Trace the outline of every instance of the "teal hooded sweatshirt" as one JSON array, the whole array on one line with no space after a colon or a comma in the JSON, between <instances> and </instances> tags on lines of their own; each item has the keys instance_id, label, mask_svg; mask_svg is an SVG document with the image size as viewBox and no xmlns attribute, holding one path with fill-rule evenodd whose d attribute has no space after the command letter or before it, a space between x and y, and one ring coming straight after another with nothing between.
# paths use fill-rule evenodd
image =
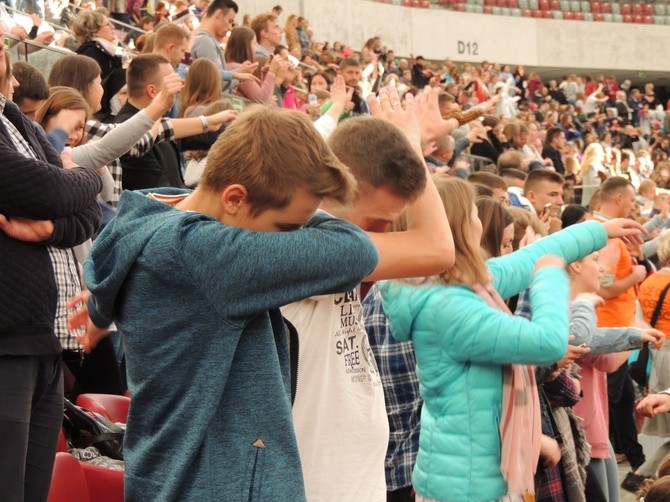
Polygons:
<instances>
[{"instance_id":1,"label":"teal hooded sweatshirt","mask_svg":"<svg viewBox=\"0 0 670 502\"><path fill-rule=\"evenodd\" d=\"M132 397L124 445L126 501L299 501L305 499L301 466L291 419L289 355L288 339L278 307L307 297L352 289L375 268L379 256L367 235L355 226L319 212L303 229L293 232L263 233L227 226L204 214L178 210L140 192L123 192L118 214L95 242L83 271L91 294L88 305L92 321L101 328L115 322L121 332L126 353L129 387ZM156 189L163 194L189 193L173 189Z\"/></svg>"}]
</instances>

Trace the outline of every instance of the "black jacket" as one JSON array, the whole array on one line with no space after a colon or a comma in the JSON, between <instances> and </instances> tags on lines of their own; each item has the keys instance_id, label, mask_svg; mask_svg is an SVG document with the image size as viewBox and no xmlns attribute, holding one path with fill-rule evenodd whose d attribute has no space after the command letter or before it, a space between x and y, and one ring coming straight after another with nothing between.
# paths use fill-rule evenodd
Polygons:
<instances>
[{"instance_id":1,"label":"black jacket","mask_svg":"<svg viewBox=\"0 0 670 502\"><path fill-rule=\"evenodd\" d=\"M548 158L552 160L553 166L556 172L563 175L565 173L565 169L562 161L562 157L561 153L550 145L544 145L541 155L543 159Z\"/></svg>"},{"instance_id":2,"label":"black jacket","mask_svg":"<svg viewBox=\"0 0 670 502\"><path fill-rule=\"evenodd\" d=\"M68 248L78 245L92 236L100 222L100 210L96 202L96 197L102 186L99 175L94 171L82 168L63 169L60 158L37 127L25 118L13 103L7 102L3 113L31 146L39 160L27 158L17 151L4 124L0 120L0 156L2 163L0 170L0 213L10 218L24 218L36 220L54 220L54 231L50 240L39 244L22 242L9 237L0 230L0 344L0 355L47 355L60 353L60 344L54 333L57 293L55 280L47 245Z\"/></svg>"},{"instance_id":3,"label":"black jacket","mask_svg":"<svg viewBox=\"0 0 670 502\"><path fill-rule=\"evenodd\" d=\"M126 154L120 158L123 172L123 189L135 190L162 187L171 187L184 188L181 173L178 152L175 144L171 141L164 141L155 143L151 151L141 157L136 157ZM140 111L128 102L117 113L115 123L123 123Z\"/></svg>"},{"instance_id":4,"label":"black jacket","mask_svg":"<svg viewBox=\"0 0 670 502\"><path fill-rule=\"evenodd\" d=\"M87 56L97 61L101 69L101 77L103 82L114 69L122 69L122 61L120 57L115 55L111 55L103 49L99 42L93 40L82 43L77 49L75 53Z\"/></svg>"}]
</instances>

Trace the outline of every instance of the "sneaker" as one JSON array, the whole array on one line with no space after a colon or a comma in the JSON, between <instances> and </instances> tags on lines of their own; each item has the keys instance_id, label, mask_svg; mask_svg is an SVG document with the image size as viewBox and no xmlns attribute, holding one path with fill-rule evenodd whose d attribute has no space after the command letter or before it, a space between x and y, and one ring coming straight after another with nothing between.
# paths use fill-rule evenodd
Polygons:
<instances>
[{"instance_id":1,"label":"sneaker","mask_svg":"<svg viewBox=\"0 0 670 502\"><path fill-rule=\"evenodd\" d=\"M621 485L622 488L632 493L636 493L642 484L647 478L645 476L636 474L633 472L629 472L626 476L624 480Z\"/></svg>"}]
</instances>

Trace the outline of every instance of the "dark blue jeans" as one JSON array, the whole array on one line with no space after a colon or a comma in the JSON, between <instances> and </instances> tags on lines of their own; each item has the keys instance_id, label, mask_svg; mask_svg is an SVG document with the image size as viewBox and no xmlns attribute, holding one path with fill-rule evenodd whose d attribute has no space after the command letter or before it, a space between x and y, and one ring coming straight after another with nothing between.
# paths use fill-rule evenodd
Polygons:
<instances>
[{"instance_id":1,"label":"dark blue jeans","mask_svg":"<svg viewBox=\"0 0 670 502\"><path fill-rule=\"evenodd\" d=\"M625 454L628 461L633 471L645 462L645 456L642 447L637 440L637 429L634 416L635 394L632 380L629 373L629 365L625 364L613 373L608 374L608 396L610 416L610 435L615 452Z\"/></svg>"},{"instance_id":2,"label":"dark blue jeans","mask_svg":"<svg viewBox=\"0 0 670 502\"><path fill-rule=\"evenodd\" d=\"M5 502L46 501L48 495L59 434L63 418L63 380L60 354L49 356L0 356L0 500Z\"/></svg>"}]
</instances>

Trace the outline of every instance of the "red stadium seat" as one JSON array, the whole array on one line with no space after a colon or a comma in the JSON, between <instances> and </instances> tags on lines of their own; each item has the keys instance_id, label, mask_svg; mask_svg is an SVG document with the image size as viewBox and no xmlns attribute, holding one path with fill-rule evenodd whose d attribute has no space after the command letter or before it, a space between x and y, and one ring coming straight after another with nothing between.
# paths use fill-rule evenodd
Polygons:
<instances>
[{"instance_id":1,"label":"red stadium seat","mask_svg":"<svg viewBox=\"0 0 670 502\"><path fill-rule=\"evenodd\" d=\"M654 9L652 5L650 4L643 4L642 9L643 7L643 14L646 16L652 16L654 13Z\"/></svg>"},{"instance_id":2,"label":"red stadium seat","mask_svg":"<svg viewBox=\"0 0 670 502\"><path fill-rule=\"evenodd\" d=\"M88 410L101 414L113 422L126 423L131 399L125 396L121 396L106 394L91 394L82 394L78 396L76 404Z\"/></svg>"},{"instance_id":3,"label":"red stadium seat","mask_svg":"<svg viewBox=\"0 0 670 502\"><path fill-rule=\"evenodd\" d=\"M632 8L632 15L636 16L637 15L643 15L643 6L640 4L633 4L631 8Z\"/></svg>"},{"instance_id":4,"label":"red stadium seat","mask_svg":"<svg viewBox=\"0 0 670 502\"><path fill-rule=\"evenodd\" d=\"M483 9L483 13L486 14L492 14L492 7L490 6L484 6Z\"/></svg>"},{"instance_id":5,"label":"red stadium seat","mask_svg":"<svg viewBox=\"0 0 670 502\"><path fill-rule=\"evenodd\" d=\"M621 16L623 17L623 22L626 23L632 23L633 21L633 20L632 16L629 14Z\"/></svg>"},{"instance_id":6,"label":"red stadium seat","mask_svg":"<svg viewBox=\"0 0 670 502\"><path fill-rule=\"evenodd\" d=\"M645 24L653 24L653 21L652 16L646 15L642 17L644 18L643 19L642 22Z\"/></svg>"},{"instance_id":7,"label":"red stadium seat","mask_svg":"<svg viewBox=\"0 0 670 502\"><path fill-rule=\"evenodd\" d=\"M529 9L523 9L522 12L522 17L533 17L533 11L532 11Z\"/></svg>"},{"instance_id":8,"label":"red stadium seat","mask_svg":"<svg viewBox=\"0 0 670 502\"><path fill-rule=\"evenodd\" d=\"M113 470L91 464L80 462L71 454L59 451L56 455L48 500L48 502L123 502L123 481L124 471Z\"/></svg>"},{"instance_id":9,"label":"red stadium seat","mask_svg":"<svg viewBox=\"0 0 670 502\"><path fill-rule=\"evenodd\" d=\"M70 502L75 500L79 502L91 502L85 475L79 461L73 456L68 453L58 452L56 455L49 494L48 498L48 502Z\"/></svg>"},{"instance_id":10,"label":"red stadium seat","mask_svg":"<svg viewBox=\"0 0 670 502\"><path fill-rule=\"evenodd\" d=\"M626 3L624 3L620 5L621 10L621 14L625 16L626 15L631 15L632 13L631 5Z\"/></svg>"},{"instance_id":11,"label":"red stadium seat","mask_svg":"<svg viewBox=\"0 0 670 502\"><path fill-rule=\"evenodd\" d=\"M607 2L602 2L601 5L601 13L606 13L610 14L612 13L612 9L611 5Z\"/></svg>"},{"instance_id":12,"label":"red stadium seat","mask_svg":"<svg viewBox=\"0 0 670 502\"><path fill-rule=\"evenodd\" d=\"M601 13L601 6L600 2L591 2L591 11L593 14L600 13Z\"/></svg>"},{"instance_id":13,"label":"red stadium seat","mask_svg":"<svg viewBox=\"0 0 670 502\"><path fill-rule=\"evenodd\" d=\"M580 12L575 12L574 15L573 19L576 20L583 21L584 19L583 14Z\"/></svg>"},{"instance_id":14,"label":"red stadium seat","mask_svg":"<svg viewBox=\"0 0 670 502\"><path fill-rule=\"evenodd\" d=\"M552 19L553 17L551 11L547 10L545 11L541 11L542 13L542 17L546 19Z\"/></svg>"},{"instance_id":15,"label":"red stadium seat","mask_svg":"<svg viewBox=\"0 0 670 502\"><path fill-rule=\"evenodd\" d=\"M597 13L593 15L593 20L596 21L600 22L603 21L603 15L601 13Z\"/></svg>"},{"instance_id":16,"label":"red stadium seat","mask_svg":"<svg viewBox=\"0 0 670 502\"><path fill-rule=\"evenodd\" d=\"M574 15L575 13L569 11L565 11L563 15L565 20L574 20Z\"/></svg>"},{"instance_id":17,"label":"red stadium seat","mask_svg":"<svg viewBox=\"0 0 670 502\"><path fill-rule=\"evenodd\" d=\"M539 10L544 11L548 11L549 9L549 0L539 0L538 4L539 6Z\"/></svg>"}]
</instances>

